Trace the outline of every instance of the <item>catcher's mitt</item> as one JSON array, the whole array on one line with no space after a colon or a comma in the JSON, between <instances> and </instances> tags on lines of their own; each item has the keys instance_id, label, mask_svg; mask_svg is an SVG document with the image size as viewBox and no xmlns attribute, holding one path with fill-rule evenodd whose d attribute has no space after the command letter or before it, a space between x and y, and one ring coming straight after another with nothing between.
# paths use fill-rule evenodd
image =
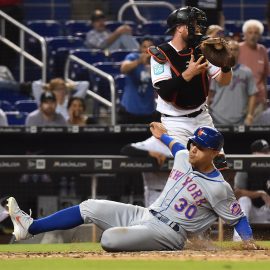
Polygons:
<instances>
[{"instance_id":1,"label":"catcher's mitt","mask_svg":"<svg viewBox=\"0 0 270 270\"><path fill-rule=\"evenodd\" d=\"M231 67L235 65L235 57L232 55L231 50L229 46L227 41L224 39L219 37L215 38L210 37L202 41L200 45L199 46L204 57L212 64L219 67Z\"/></svg>"}]
</instances>

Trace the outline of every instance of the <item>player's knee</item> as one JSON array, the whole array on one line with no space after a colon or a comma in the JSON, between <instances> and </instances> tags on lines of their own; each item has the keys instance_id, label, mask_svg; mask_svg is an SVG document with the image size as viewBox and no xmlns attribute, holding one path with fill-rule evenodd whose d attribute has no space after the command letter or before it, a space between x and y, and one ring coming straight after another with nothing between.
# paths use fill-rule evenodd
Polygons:
<instances>
[{"instance_id":1,"label":"player's knee","mask_svg":"<svg viewBox=\"0 0 270 270\"><path fill-rule=\"evenodd\" d=\"M113 236L109 228L108 230L104 231L101 238L101 242L100 242L102 247L105 251L112 252L119 251L118 242L116 238L114 237Z\"/></svg>"},{"instance_id":2,"label":"player's knee","mask_svg":"<svg viewBox=\"0 0 270 270\"><path fill-rule=\"evenodd\" d=\"M92 221L88 218L91 218L91 216L95 216L100 210L101 212L101 207L98 202L98 201L93 199L89 199L84 201L79 204L80 210L81 215L85 223L92 223Z\"/></svg>"}]
</instances>

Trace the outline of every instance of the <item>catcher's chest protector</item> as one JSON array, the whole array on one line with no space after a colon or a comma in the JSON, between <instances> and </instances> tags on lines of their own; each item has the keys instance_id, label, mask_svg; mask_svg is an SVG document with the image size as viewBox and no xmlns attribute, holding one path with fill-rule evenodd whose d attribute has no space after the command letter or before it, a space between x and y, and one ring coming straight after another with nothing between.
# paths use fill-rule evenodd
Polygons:
<instances>
[{"instance_id":1,"label":"catcher's chest protector","mask_svg":"<svg viewBox=\"0 0 270 270\"><path fill-rule=\"evenodd\" d=\"M174 102L177 107L185 109L191 109L196 108L205 102L207 95L208 97L209 86L207 74L208 73L204 72L200 74L193 77L190 81L186 83L185 89L178 89L175 98ZM167 43L165 43L158 46L158 49L165 54L167 58L171 68L172 76L175 77L179 76L187 69L192 53L193 53L196 62L201 55L200 50L186 49L179 52L176 52L172 46Z\"/></svg>"}]
</instances>

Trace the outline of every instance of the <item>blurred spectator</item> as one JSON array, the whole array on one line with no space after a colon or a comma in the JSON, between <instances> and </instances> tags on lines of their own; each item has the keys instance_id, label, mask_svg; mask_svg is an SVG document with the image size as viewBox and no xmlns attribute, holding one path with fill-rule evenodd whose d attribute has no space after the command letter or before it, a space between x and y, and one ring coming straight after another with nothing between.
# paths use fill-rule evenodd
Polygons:
<instances>
[{"instance_id":1,"label":"blurred spectator","mask_svg":"<svg viewBox=\"0 0 270 270\"><path fill-rule=\"evenodd\" d=\"M8 126L8 123L7 118L5 113L1 108L0 111L0 126Z\"/></svg>"},{"instance_id":2,"label":"blurred spectator","mask_svg":"<svg viewBox=\"0 0 270 270\"><path fill-rule=\"evenodd\" d=\"M17 21L22 23L23 19L23 13L22 0L4 0L0 1L0 10L4 12L11 17ZM6 66L10 69L14 68L15 63L18 53L6 45L2 42L0 42L0 65L2 65ZM5 25L5 37L15 44L18 44L19 38L19 28L8 22Z\"/></svg>"},{"instance_id":3,"label":"blurred spectator","mask_svg":"<svg viewBox=\"0 0 270 270\"><path fill-rule=\"evenodd\" d=\"M4 66L0 66L0 81L11 81L15 82L15 80L11 72L8 67Z\"/></svg>"},{"instance_id":4,"label":"blurred spectator","mask_svg":"<svg viewBox=\"0 0 270 270\"><path fill-rule=\"evenodd\" d=\"M132 37L132 29L130 26L126 25L119 26L114 32L107 30L105 25L106 19L104 13L100 10L95 10L91 16L91 20L93 29L87 33L86 38L85 45L92 49L101 49L103 50L108 49L109 51L121 49L134 50L138 50L139 46L138 42Z\"/></svg>"},{"instance_id":5,"label":"blurred spectator","mask_svg":"<svg viewBox=\"0 0 270 270\"><path fill-rule=\"evenodd\" d=\"M221 26L224 27L224 16L223 11L222 0L210 0L212 1L206 0L185 0L185 5L187 6L191 6L196 7L202 10L206 13L207 19L207 24L210 25L216 24Z\"/></svg>"},{"instance_id":6,"label":"blurred spectator","mask_svg":"<svg viewBox=\"0 0 270 270\"><path fill-rule=\"evenodd\" d=\"M228 41L230 40L234 40L238 42L242 41L241 35L237 35L240 33L235 33L229 32L219 25L210 25L207 29L206 34L207 36L214 37L221 37Z\"/></svg>"},{"instance_id":7,"label":"blurred spectator","mask_svg":"<svg viewBox=\"0 0 270 270\"><path fill-rule=\"evenodd\" d=\"M153 136L144 141L130 144L124 146L121 150L121 154L126 155L133 157L150 157L155 158L160 166L162 166L167 157L172 157L171 153L168 147L166 147L161 141L157 141ZM158 172L142 172L143 179L144 185L144 193L145 207L149 207L159 196L164 187L168 177L168 172L162 172L156 171Z\"/></svg>"},{"instance_id":8,"label":"blurred spectator","mask_svg":"<svg viewBox=\"0 0 270 270\"><path fill-rule=\"evenodd\" d=\"M238 60L240 64L244 64L252 70L253 75L255 79L258 92L256 96L256 105L255 114L256 116L262 112L265 108L267 99L267 89L266 84L269 71L269 66L267 50L263 44L257 44L264 30L264 26L260 21L256 20L247 20L243 25L242 30L244 37L244 41L240 43L240 49L239 56Z\"/></svg>"},{"instance_id":9,"label":"blurred spectator","mask_svg":"<svg viewBox=\"0 0 270 270\"><path fill-rule=\"evenodd\" d=\"M214 25L210 25L207 30L206 33L207 36L214 37L224 37L225 33L224 34L224 29L219 25L218 25L212 24Z\"/></svg>"},{"instance_id":10,"label":"blurred spectator","mask_svg":"<svg viewBox=\"0 0 270 270\"><path fill-rule=\"evenodd\" d=\"M118 120L119 123L149 123L154 120L155 104L155 95L153 87L152 88L150 69L150 56L147 52L147 48L153 45L153 41L149 37L142 40L139 53L136 52L128 54L124 60L121 65L121 72L127 75L125 80L125 84L124 91L121 101L121 106L119 111Z\"/></svg>"},{"instance_id":11,"label":"blurred spectator","mask_svg":"<svg viewBox=\"0 0 270 270\"><path fill-rule=\"evenodd\" d=\"M265 110L259 115L254 119L253 124L254 125L269 125L270 127L270 107L269 107Z\"/></svg>"},{"instance_id":12,"label":"blurred spectator","mask_svg":"<svg viewBox=\"0 0 270 270\"><path fill-rule=\"evenodd\" d=\"M15 91L19 91L19 83L15 81L15 80L9 68L5 66L0 66L0 91L2 90Z\"/></svg>"},{"instance_id":13,"label":"blurred spectator","mask_svg":"<svg viewBox=\"0 0 270 270\"><path fill-rule=\"evenodd\" d=\"M92 124L95 122L89 117L85 114L86 110L86 106L84 101L85 100L79 97L71 97L68 102L68 105L67 105L69 117L67 123L71 125L86 126L84 125Z\"/></svg>"},{"instance_id":14,"label":"blurred spectator","mask_svg":"<svg viewBox=\"0 0 270 270\"><path fill-rule=\"evenodd\" d=\"M241 208L249 220L250 223L270 223L270 173L266 171L267 172L237 172L235 176L235 181L234 185L235 189L235 194L238 199ZM255 140L251 145L251 151L253 155L265 155L270 154L269 144L265 139ZM240 236L234 231L233 241L240 241Z\"/></svg>"},{"instance_id":15,"label":"blurred spectator","mask_svg":"<svg viewBox=\"0 0 270 270\"><path fill-rule=\"evenodd\" d=\"M229 41L229 44L232 50L232 54L233 54L236 60L236 64L233 68L233 76L231 81L229 85L225 86L220 86L215 80L211 80L208 101L210 112L214 122L214 124L231 125L235 124L238 125L244 124L251 125L253 120L253 114L254 114L257 89L255 83L251 70L247 67L241 64L238 64L237 61L239 53L239 43L235 41Z\"/></svg>"},{"instance_id":16,"label":"blurred spectator","mask_svg":"<svg viewBox=\"0 0 270 270\"><path fill-rule=\"evenodd\" d=\"M60 114L56 112L56 108L57 104L56 101L56 97L54 93L49 91L46 91L41 94L40 101L39 109L36 110L29 114L26 119L26 126L66 126L66 122L63 116Z\"/></svg>"},{"instance_id":17,"label":"blurred spectator","mask_svg":"<svg viewBox=\"0 0 270 270\"><path fill-rule=\"evenodd\" d=\"M32 93L37 103L39 103L40 97L44 90L53 92L55 94L57 103L56 112L61 113L64 117L67 120L69 116L68 113L67 107L68 101L70 96L74 96L78 97L85 98L87 91L89 87L89 82L85 81L81 81L70 83L65 82L62 78L53 78L55 79L51 79L49 83L44 85L41 80L32 82Z\"/></svg>"}]
</instances>

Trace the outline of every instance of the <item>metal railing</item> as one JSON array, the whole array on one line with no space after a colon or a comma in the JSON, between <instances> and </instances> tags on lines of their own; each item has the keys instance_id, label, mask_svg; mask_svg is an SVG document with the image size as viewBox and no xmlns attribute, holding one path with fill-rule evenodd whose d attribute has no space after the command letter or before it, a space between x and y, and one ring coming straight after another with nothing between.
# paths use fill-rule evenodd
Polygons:
<instances>
[{"instance_id":1,"label":"metal railing","mask_svg":"<svg viewBox=\"0 0 270 270\"><path fill-rule=\"evenodd\" d=\"M116 124L116 96L115 91L116 93L115 86L115 82L113 77L109 74L99 69L74 55L69 55L66 62L65 69L65 80L67 80L71 81L71 79L69 79L69 72L70 62L73 61L81 65L89 70L94 73L108 80L110 88L111 98L111 102L97 94L91 90L87 90L87 94L89 95L96 100L108 107L111 108L111 124L114 125Z\"/></svg>"},{"instance_id":2,"label":"metal railing","mask_svg":"<svg viewBox=\"0 0 270 270\"><path fill-rule=\"evenodd\" d=\"M25 76L25 58L32 62L41 68L42 72L42 80L45 84L47 77L47 48L45 38L44 38L25 26L14 19L2 11L0 9L0 40L8 46L20 54L20 82L24 82ZM25 33L26 33L35 38L40 42L41 46L41 61L25 51ZM14 43L6 38L5 27L6 21L14 25L19 28L20 32L19 42L19 46Z\"/></svg>"},{"instance_id":3,"label":"metal railing","mask_svg":"<svg viewBox=\"0 0 270 270\"><path fill-rule=\"evenodd\" d=\"M135 14L138 20L142 21L144 23L148 21L148 20L141 15L138 9L138 6L147 6L151 7L164 6L168 8L172 11L176 9L175 6L167 2L163 1L151 1L147 2L143 1L136 1L130 0L130 1L121 6L121 7L118 13L118 21L123 21L123 15L127 8L128 8L132 7Z\"/></svg>"}]
</instances>

